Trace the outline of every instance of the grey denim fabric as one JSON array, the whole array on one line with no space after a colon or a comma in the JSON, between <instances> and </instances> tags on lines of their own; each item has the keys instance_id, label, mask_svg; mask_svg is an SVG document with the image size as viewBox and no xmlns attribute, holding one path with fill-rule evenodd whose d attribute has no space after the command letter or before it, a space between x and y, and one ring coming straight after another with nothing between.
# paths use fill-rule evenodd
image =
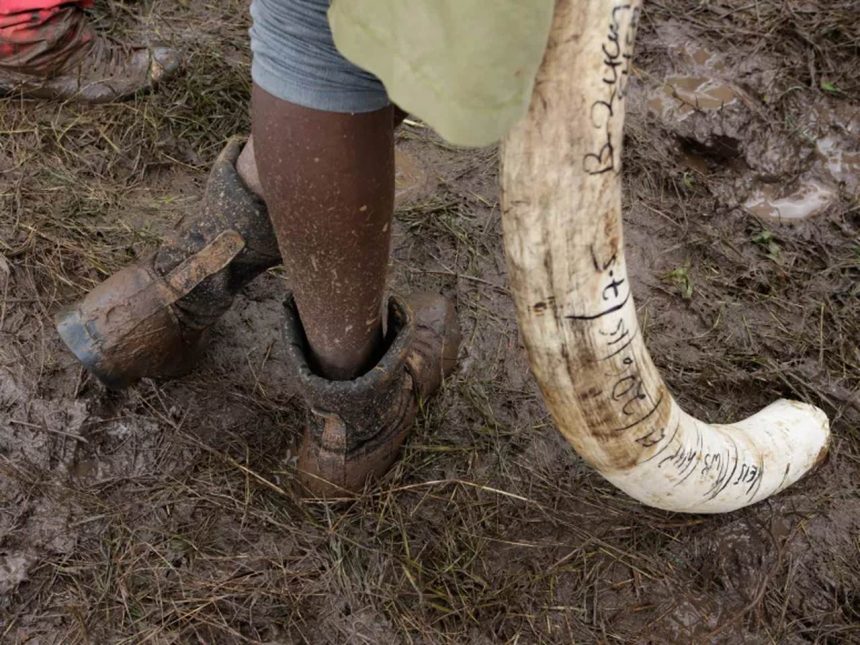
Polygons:
<instances>
[{"instance_id":1,"label":"grey denim fabric","mask_svg":"<svg viewBox=\"0 0 860 645\"><path fill-rule=\"evenodd\" d=\"M253 0L251 7L253 23L250 33L253 56L252 77L255 83L267 92L280 99L312 109L345 113L361 113L374 111L389 105L389 99L382 83L376 76L361 69L348 61L339 53L334 44L327 16L330 0Z\"/></svg>"}]
</instances>

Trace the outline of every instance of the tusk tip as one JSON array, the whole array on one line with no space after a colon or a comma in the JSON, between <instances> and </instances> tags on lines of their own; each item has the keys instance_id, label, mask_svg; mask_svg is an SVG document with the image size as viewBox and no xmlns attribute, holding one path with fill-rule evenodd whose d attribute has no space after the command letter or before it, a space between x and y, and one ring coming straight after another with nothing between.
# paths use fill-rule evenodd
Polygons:
<instances>
[{"instance_id":1,"label":"tusk tip","mask_svg":"<svg viewBox=\"0 0 860 645\"><path fill-rule=\"evenodd\" d=\"M830 422L823 410L811 404L785 399L780 399L772 405L782 412L783 417L790 425L790 432L801 442L806 443L810 455L814 454L806 474L810 473L823 465L829 456L831 439Z\"/></svg>"}]
</instances>

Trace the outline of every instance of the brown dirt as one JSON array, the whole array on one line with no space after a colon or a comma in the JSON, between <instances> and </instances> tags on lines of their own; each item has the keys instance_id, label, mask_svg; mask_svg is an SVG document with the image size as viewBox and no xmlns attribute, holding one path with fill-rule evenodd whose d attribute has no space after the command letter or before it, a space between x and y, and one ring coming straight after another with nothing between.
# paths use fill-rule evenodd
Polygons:
<instances>
[{"instance_id":1,"label":"brown dirt","mask_svg":"<svg viewBox=\"0 0 860 645\"><path fill-rule=\"evenodd\" d=\"M531 378L516 329L501 250L496 150L453 150L420 124L403 127L398 145L423 164L427 183L397 215L391 286L398 291L433 288L456 297L465 334L460 370L422 415L400 463L378 486L349 506L301 502L290 493L300 415L282 369L279 324L285 284L276 269L252 284L215 330L211 349L194 375L168 383L145 382L121 394L107 392L63 353L50 321L53 312L156 243L159 233L199 201L207 166L228 136L247 130L248 61L244 2L111 4L101 7L100 22L119 33L152 31L187 48L186 73L158 94L96 108L5 100L0 103L0 501L0 643L392 643L605 642L860 643L860 218L857 157L860 146L860 33L853 2L646 2L631 93L626 148L626 241L640 314L652 354L684 408L707 420L739 419L781 395L816 403L831 417L835 448L818 472L773 499L743 511L716 517L674 515L641 507L588 469L555 432ZM772 205L809 207L809 185L821 186L808 220L774 219Z\"/></svg>"}]
</instances>

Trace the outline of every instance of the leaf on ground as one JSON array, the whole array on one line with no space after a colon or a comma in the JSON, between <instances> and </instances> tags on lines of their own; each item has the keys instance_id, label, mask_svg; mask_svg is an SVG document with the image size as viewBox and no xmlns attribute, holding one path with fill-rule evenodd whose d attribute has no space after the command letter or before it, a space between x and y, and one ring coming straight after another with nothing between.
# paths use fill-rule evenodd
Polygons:
<instances>
[{"instance_id":1,"label":"leaf on ground","mask_svg":"<svg viewBox=\"0 0 860 645\"><path fill-rule=\"evenodd\" d=\"M772 231L764 230L751 238L751 241L758 245L764 250L767 257L775 262L779 259L781 252L781 247L777 241Z\"/></svg>"},{"instance_id":2,"label":"leaf on ground","mask_svg":"<svg viewBox=\"0 0 860 645\"><path fill-rule=\"evenodd\" d=\"M687 267L678 267L664 276L664 279L668 281L677 287L682 298L686 300L691 299L693 292L693 286Z\"/></svg>"},{"instance_id":3,"label":"leaf on ground","mask_svg":"<svg viewBox=\"0 0 860 645\"><path fill-rule=\"evenodd\" d=\"M834 83L822 80L820 83L820 87L825 91L834 94L843 94L844 92L834 84Z\"/></svg>"}]
</instances>

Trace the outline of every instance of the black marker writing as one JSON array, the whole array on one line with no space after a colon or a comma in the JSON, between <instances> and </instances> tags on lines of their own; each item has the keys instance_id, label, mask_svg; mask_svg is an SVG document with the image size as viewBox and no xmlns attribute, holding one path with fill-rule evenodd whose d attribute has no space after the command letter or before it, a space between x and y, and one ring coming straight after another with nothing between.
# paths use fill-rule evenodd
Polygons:
<instances>
[{"instance_id":1,"label":"black marker writing","mask_svg":"<svg viewBox=\"0 0 860 645\"><path fill-rule=\"evenodd\" d=\"M597 175L612 171L620 172L620 147L613 140L611 130L611 120L616 114L616 107L624 100L632 55L632 50L639 13L639 8L632 8L630 4L624 4L613 8L606 40L601 46L604 74L601 80L606 86L606 93L604 97L593 102L590 109L590 117L595 128L601 130L602 134L598 148L585 154L583 160L583 168L588 174ZM630 24L622 43L621 32L621 23L625 13L630 11L634 12L630 19Z\"/></svg>"}]
</instances>

